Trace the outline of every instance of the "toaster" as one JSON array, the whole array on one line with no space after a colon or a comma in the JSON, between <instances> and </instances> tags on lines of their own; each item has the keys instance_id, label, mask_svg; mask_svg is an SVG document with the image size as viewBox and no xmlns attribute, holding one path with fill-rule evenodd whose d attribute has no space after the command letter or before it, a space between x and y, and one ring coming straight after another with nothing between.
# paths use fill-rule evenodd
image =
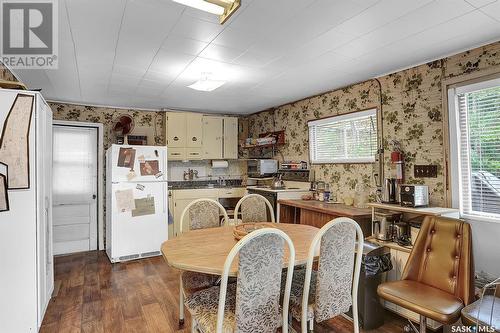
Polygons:
<instances>
[{"instance_id":1,"label":"toaster","mask_svg":"<svg viewBox=\"0 0 500 333\"><path fill-rule=\"evenodd\" d=\"M427 185L400 185L400 202L401 206L412 207L425 207L429 205L429 193Z\"/></svg>"}]
</instances>

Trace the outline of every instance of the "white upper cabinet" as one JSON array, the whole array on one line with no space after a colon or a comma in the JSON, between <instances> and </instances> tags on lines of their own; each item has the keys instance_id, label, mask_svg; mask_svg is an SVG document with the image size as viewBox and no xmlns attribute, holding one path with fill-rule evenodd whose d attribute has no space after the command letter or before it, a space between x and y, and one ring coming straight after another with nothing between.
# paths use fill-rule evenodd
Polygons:
<instances>
[{"instance_id":1,"label":"white upper cabinet","mask_svg":"<svg viewBox=\"0 0 500 333\"><path fill-rule=\"evenodd\" d=\"M238 117L227 117L205 116L203 118L203 159L238 159Z\"/></svg>"},{"instance_id":2,"label":"white upper cabinet","mask_svg":"<svg viewBox=\"0 0 500 333\"><path fill-rule=\"evenodd\" d=\"M223 122L223 159L238 159L238 118L234 117L224 117Z\"/></svg>"},{"instance_id":3,"label":"white upper cabinet","mask_svg":"<svg viewBox=\"0 0 500 333\"><path fill-rule=\"evenodd\" d=\"M173 148L177 148L186 147L186 114L182 113L167 113L167 146Z\"/></svg>"},{"instance_id":4,"label":"white upper cabinet","mask_svg":"<svg viewBox=\"0 0 500 333\"><path fill-rule=\"evenodd\" d=\"M168 160L198 160L202 158L202 153L201 149L202 145L202 118L203 118L202 114L194 113L178 112L167 113L167 132L166 134L168 150Z\"/></svg>"},{"instance_id":5,"label":"white upper cabinet","mask_svg":"<svg viewBox=\"0 0 500 333\"><path fill-rule=\"evenodd\" d=\"M203 119L203 159L223 159L222 135L223 137L223 117L204 116Z\"/></svg>"},{"instance_id":6,"label":"white upper cabinet","mask_svg":"<svg viewBox=\"0 0 500 333\"><path fill-rule=\"evenodd\" d=\"M202 146L202 136L203 138L202 121L203 117L202 114L192 113L188 113L185 115L186 123L186 132L187 136L186 141L186 147L201 148Z\"/></svg>"},{"instance_id":7,"label":"white upper cabinet","mask_svg":"<svg viewBox=\"0 0 500 333\"><path fill-rule=\"evenodd\" d=\"M238 159L238 117L211 116L187 112L168 112L167 119L166 134L169 160L189 160L212 159Z\"/></svg>"}]
</instances>

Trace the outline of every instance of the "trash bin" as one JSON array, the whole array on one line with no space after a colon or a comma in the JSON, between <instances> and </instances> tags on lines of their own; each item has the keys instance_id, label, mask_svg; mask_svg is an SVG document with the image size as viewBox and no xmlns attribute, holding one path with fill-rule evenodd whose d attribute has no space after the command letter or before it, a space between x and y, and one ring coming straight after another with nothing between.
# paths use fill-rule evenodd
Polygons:
<instances>
[{"instance_id":1,"label":"trash bin","mask_svg":"<svg viewBox=\"0 0 500 333\"><path fill-rule=\"evenodd\" d=\"M375 243L365 242L364 244L362 262L358 288L358 312L360 325L363 329L368 330L374 329L383 325L384 321L384 309L377 293L377 288L379 284L385 281L386 273L393 269L390 253L390 249Z\"/></svg>"}]
</instances>

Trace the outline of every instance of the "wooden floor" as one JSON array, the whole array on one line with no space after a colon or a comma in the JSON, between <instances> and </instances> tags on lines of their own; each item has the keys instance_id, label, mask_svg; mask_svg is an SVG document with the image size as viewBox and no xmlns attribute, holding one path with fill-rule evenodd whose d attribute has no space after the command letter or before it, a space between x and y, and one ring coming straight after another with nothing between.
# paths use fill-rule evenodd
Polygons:
<instances>
[{"instance_id":1,"label":"wooden floor","mask_svg":"<svg viewBox=\"0 0 500 333\"><path fill-rule=\"evenodd\" d=\"M183 329L178 329L178 272L167 265L161 257L152 258L112 265L103 251L95 251L55 258L55 295L50 302L40 332L190 332L190 318L186 310L186 323ZM352 332L352 324L344 318L339 318L315 326L315 332ZM387 314L386 324L380 328L369 332L393 333L402 331L404 320L391 314Z\"/></svg>"}]
</instances>

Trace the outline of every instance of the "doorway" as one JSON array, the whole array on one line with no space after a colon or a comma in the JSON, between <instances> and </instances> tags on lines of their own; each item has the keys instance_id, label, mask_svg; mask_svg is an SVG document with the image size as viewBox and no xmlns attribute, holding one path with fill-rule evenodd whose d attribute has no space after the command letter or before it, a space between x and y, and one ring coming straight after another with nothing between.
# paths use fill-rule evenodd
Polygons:
<instances>
[{"instance_id":1,"label":"doorway","mask_svg":"<svg viewBox=\"0 0 500 333\"><path fill-rule=\"evenodd\" d=\"M54 122L53 133L53 249L54 255L58 255L99 249L103 249L102 214L102 124L62 122Z\"/></svg>"}]
</instances>

